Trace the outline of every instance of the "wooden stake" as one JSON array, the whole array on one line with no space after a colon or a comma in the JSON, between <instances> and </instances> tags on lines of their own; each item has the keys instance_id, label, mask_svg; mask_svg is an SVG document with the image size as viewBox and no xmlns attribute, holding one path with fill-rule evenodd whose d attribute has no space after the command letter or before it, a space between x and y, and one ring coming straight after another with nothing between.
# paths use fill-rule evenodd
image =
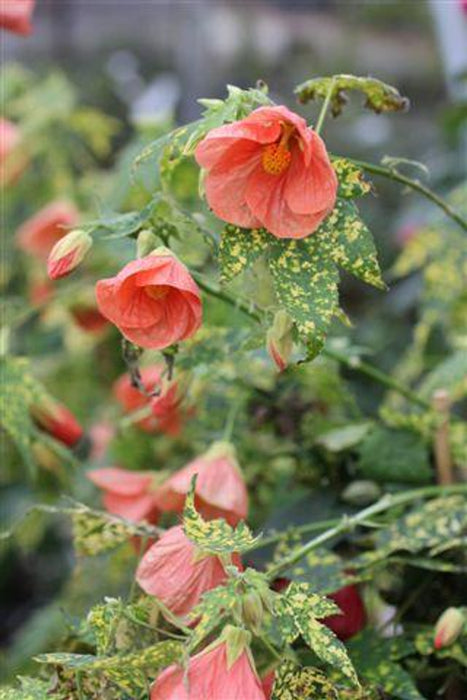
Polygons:
<instances>
[{"instance_id":1,"label":"wooden stake","mask_svg":"<svg viewBox=\"0 0 467 700\"><path fill-rule=\"evenodd\" d=\"M454 484L453 466L450 452L449 437L450 399L448 393L445 389L439 389L434 392L432 399L432 404L435 411L439 414L440 420L439 424L435 431L434 442L435 461L437 474L437 480L440 485Z\"/></svg>"}]
</instances>

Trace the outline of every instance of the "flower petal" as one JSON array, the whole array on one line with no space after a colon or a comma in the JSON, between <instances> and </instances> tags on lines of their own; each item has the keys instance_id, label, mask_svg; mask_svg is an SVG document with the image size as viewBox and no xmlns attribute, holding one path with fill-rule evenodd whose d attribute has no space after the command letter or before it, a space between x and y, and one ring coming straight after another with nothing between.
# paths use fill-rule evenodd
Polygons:
<instances>
[{"instance_id":1,"label":"flower petal","mask_svg":"<svg viewBox=\"0 0 467 700\"><path fill-rule=\"evenodd\" d=\"M284 194L288 205L295 214L312 214L320 211L333 209L337 191L337 178L329 160L324 144L318 135L313 133L313 151L310 163L307 167L298 146L294 147L291 165L287 173Z\"/></svg>"}]
</instances>

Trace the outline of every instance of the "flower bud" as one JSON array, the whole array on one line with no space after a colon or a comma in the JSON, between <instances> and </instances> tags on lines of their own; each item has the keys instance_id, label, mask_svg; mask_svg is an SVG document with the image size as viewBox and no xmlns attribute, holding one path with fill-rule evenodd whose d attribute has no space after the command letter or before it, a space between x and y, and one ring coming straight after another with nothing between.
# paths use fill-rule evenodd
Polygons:
<instances>
[{"instance_id":1,"label":"flower bud","mask_svg":"<svg viewBox=\"0 0 467 700\"><path fill-rule=\"evenodd\" d=\"M55 280L68 275L80 264L92 245L92 239L88 233L80 229L76 229L68 233L57 241L49 254L47 265L47 271L50 279Z\"/></svg>"},{"instance_id":2,"label":"flower bud","mask_svg":"<svg viewBox=\"0 0 467 700\"><path fill-rule=\"evenodd\" d=\"M281 373L287 367L293 347L292 333L293 323L290 317L285 311L281 309L275 315L272 327L268 330L266 338L267 351Z\"/></svg>"},{"instance_id":3,"label":"flower bud","mask_svg":"<svg viewBox=\"0 0 467 700\"><path fill-rule=\"evenodd\" d=\"M33 418L40 428L47 432L57 440L69 447L74 446L81 438L83 434L83 430L71 412L63 405L49 397L43 397L40 401L30 406L30 412Z\"/></svg>"},{"instance_id":4,"label":"flower bud","mask_svg":"<svg viewBox=\"0 0 467 700\"><path fill-rule=\"evenodd\" d=\"M240 607L240 611L241 617L245 625L255 634L259 634L263 620L264 612L263 602L260 594L256 591L250 591L242 596Z\"/></svg>"},{"instance_id":5,"label":"flower bud","mask_svg":"<svg viewBox=\"0 0 467 700\"><path fill-rule=\"evenodd\" d=\"M140 258L144 257L150 253L156 248L157 244L157 239L153 232L147 229L143 229L138 235L136 243L137 253L137 257Z\"/></svg>"},{"instance_id":6,"label":"flower bud","mask_svg":"<svg viewBox=\"0 0 467 700\"><path fill-rule=\"evenodd\" d=\"M434 645L435 649L440 649L450 645L455 641L462 632L465 622L465 618L462 612L458 608L452 607L448 607L439 618L435 626L434 637Z\"/></svg>"},{"instance_id":7,"label":"flower bud","mask_svg":"<svg viewBox=\"0 0 467 700\"><path fill-rule=\"evenodd\" d=\"M381 496L381 489L374 481L368 480L357 480L350 483L341 494L342 500L349 504L362 507L375 501Z\"/></svg>"}]
</instances>

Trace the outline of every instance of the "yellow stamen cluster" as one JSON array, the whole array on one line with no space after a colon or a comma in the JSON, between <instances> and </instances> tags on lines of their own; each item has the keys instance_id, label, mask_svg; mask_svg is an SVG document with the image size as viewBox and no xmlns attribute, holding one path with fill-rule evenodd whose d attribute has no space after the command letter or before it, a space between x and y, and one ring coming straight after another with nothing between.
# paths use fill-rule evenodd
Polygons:
<instances>
[{"instance_id":1,"label":"yellow stamen cluster","mask_svg":"<svg viewBox=\"0 0 467 700\"><path fill-rule=\"evenodd\" d=\"M267 174L278 175L285 171L289 166L291 159L291 154L285 145L278 143L270 144L264 148L262 155L262 165Z\"/></svg>"}]
</instances>

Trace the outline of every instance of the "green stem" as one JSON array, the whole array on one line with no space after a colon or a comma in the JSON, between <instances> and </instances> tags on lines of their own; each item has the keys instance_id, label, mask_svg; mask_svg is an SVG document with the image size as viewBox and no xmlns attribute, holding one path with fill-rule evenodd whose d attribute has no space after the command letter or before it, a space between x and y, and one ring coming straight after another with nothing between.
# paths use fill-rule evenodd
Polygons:
<instances>
[{"instance_id":1,"label":"green stem","mask_svg":"<svg viewBox=\"0 0 467 700\"><path fill-rule=\"evenodd\" d=\"M315 128L315 132L319 135L321 131L328 108L331 100L336 80L335 75L331 81L324 101L321 108Z\"/></svg>"},{"instance_id":2,"label":"green stem","mask_svg":"<svg viewBox=\"0 0 467 700\"><path fill-rule=\"evenodd\" d=\"M386 511L397 506L404 505L420 498L457 493L467 494L467 484L457 484L446 486L428 486L394 495L387 494L375 503L352 516L344 516L338 524L314 538L281 560L268 571L268 577L273 580L282 572L288 569L299 561L311 551L333 539L337 536L354 528L375 515Z\"/></svg>"},{"instance_id":3,"label":"green stem","mask_svg":"<svg viewBox=\"0 0 467 700\"><path fill-rule=\"evenodd\" d=\"M238 400L232 402L227 418L224 429L222 440L225 442L230 442L233 434L236 419L242 404L242 400Z\"/></svg>"},{"instance_id":4,"label":"green stem","mask_svg":"<svg viewBox=\"0 0 467 700\"><path fill-rule=\"evenodd\" d=\"M370 364L354 357L349 357L343 353L327 348L323 348L322 354L332 359L336 360L347 367L366 375L388 388L400 394L413 403L425 409L429 409L431 405L407 387L396 380ZM205 292L218 299L238 309L252 320L261 323L261 315L255 310L251 309L247 303L239 299L235 299L225 292L213 287L198 273L192 273L197 283Z\"/></svg>"},{"instance_id":5,"label":"green stem","mask_svg":"<svg viewBox=\"0 0 467 700\"><path fill-rule=\"evenodd\" d=\"M412 179L398 172L397 170L355 159L349 158L349 160L364 171L387 178L405 185L421 194L438 206L441 209L454 221L467 232L467 220L458 212L453 209L445 200L430 189L422 184L417 180Z\"/></svg>"},{"instance_id":6,"label":"green stem","mask_svg":"<svg viewBox=\"0 0 467 700\"><path fill-rule=\"evenodd\" d=\"M299 534L305 534L316 531L321 531L334 526L340 523L340 519L331 519L322 521L307 523L298 527L294 527L291 531L294 535ZM287 531L282 531L260 538L248 551L266 547L277 542L287 534Z\"/></svg>"}]
</instances>

